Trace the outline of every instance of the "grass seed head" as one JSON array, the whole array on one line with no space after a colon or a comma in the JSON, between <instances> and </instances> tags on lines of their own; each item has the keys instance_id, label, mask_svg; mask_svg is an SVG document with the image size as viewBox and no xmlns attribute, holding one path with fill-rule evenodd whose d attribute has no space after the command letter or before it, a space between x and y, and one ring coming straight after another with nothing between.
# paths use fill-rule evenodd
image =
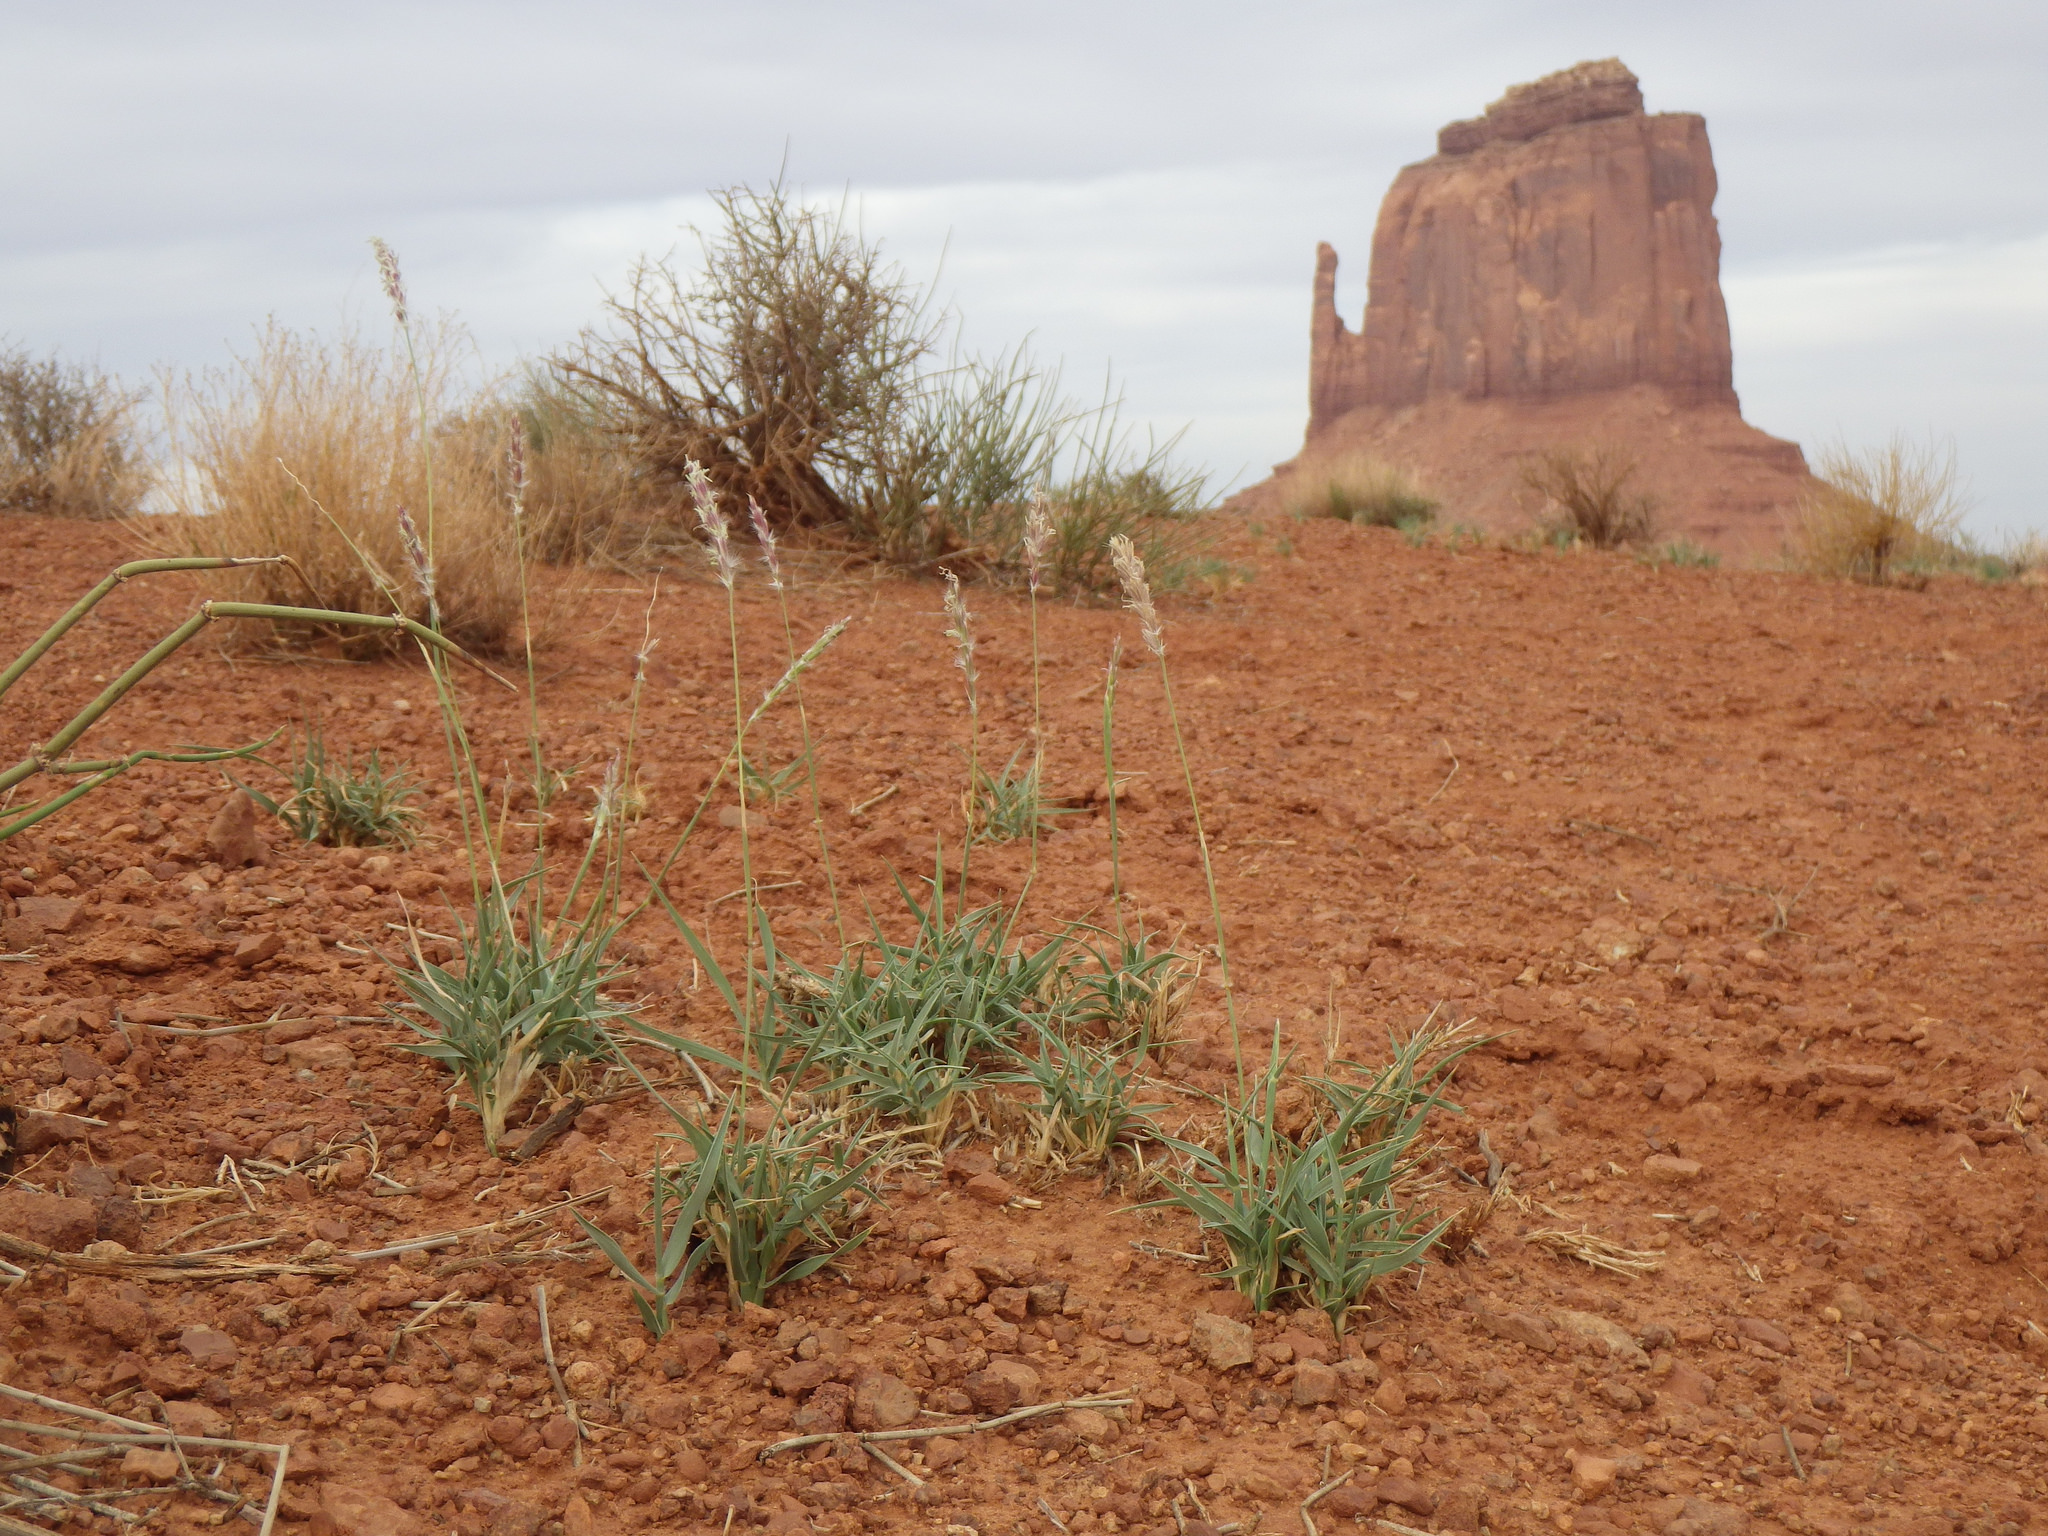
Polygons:
<instances>
[{"instance_id":1,"label":"grass seed head","mask_svg":"<svg viewBox=\"0 0 2048 1536\"><path fill-rule=\"evenodd\" d=\"M950 623L945 634L954 642L956 651L955 664L963 673L970 699L974 698L977 682L975 659L975 641L972 629L972 614L966 609L959 578L950 570L942 572L946 583L945 608Z\"/></svg>"},{"instance_id":2,"label":"grass seed head","mask_svg":"<svg viewBox=\"0 0 2048 1536\"><path fill-rule=\"evenodd\" d=\"M783 588L782 574L775 535L757 499L750 495L748 499L749 514L753 531L762 552L761 559L769 574L771 587L780 592Z\"/></svg>"},{"instance_id":3,"label":"grass seed head","mask_svg":"<svg viewBox=\"0 0 2048 1536\"><path fill-rule=\"evenodd\" d=\"M401 504L396 513L408 563L415 582L431 608L435 603L435 577L430 557L424 546L415 522L407 508Z\"/></svg>"},{"instance_id":4,"label":"grass seed head","mask_svg":"<svg viewBox=\"0 0 2048 1536\"><path fill-rule=\"evenodd\" d=\"M1023 547L1030 590L1035 593L1042 590L1055 536L1054 522L1049 497L1041 484L1033 489L1026 515L1023 539Z\"/></svg>"},{"instance_id":5,"label":"grass seed head","mask_svg":"<svg viewBox=\"0 0 2048 1536\"><path fill-rule=\"evenodd\" d=\"M740 560L733 548L727 518L718 504L718 497L703 466L695 460L688 460L685 471L690 493L700 526L708 540L711 559L720 581L729 591L733 589L740 566Z\"/></svg>"},{"instance_id":6,"label":"grass seed head","mask_svg":"<svg viewBox=\"0 0 2048 1536\"><path fill-rule=\"evenodd\" d=\"M1113 565L1124 594L1126 607L1137 616L1145 643L1155 656L1163 660L1165 652L1161 622L1150 592L1143 561L1129 536L1117 535L1110 538Z\"/></svg>"},{"instance_id":7,"label":"grass seed head","mask_svg":"<svg viewBox=\"0 0 2048 1536\"><path fill-rule=\"evenodd\" d=\"M524 515L527 483L526 462L526 432L523 419L515 413L511 420L507 453L507 466L511 512L516 521Z\"/></svg>"},{"instance_id":8,"label":"grass seed head","mask_svg":"<svg viewBox=\"0 0 2048 1536\"><path fill-rule=\"evenodd\" d=\"M395 320L403 328L409 321L409 310L397 256L388 243L380 237L371 240L383 290L392 307Z\"/></svg>"}]
</instances>

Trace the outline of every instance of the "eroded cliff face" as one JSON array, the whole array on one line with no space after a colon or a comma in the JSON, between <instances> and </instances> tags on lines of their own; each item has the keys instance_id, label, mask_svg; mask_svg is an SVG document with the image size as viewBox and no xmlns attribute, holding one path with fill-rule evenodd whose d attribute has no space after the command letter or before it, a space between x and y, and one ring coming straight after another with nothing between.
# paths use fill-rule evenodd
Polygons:
<instances>
[{"instance_id":1,"label":"eroded cliff face","mask_svg":"<svg viewBox=\"0 0 2048 1536\"><path fill-rule=\"evenodd\" d=\"M1374 238L1363 334L1350 333L1333 308L1336 252L1319 247L1309 435L1351 409L1411 405L1439 395L1541 399L1650 383L1694 401L1734 402L1728 322L1718 283L1719 239L1712 208L1717 186L1704 120L1693 114L1645 115L1634 75L1612 60L1583 66L1510 91L1481 118L1444 128L1436 157L1403 169L1382 205Z\"/></svg>"},{"instance_id":2,"label":"eroded cliff face","mask_svg":"<svg viewBox=\"0 0 2048 1536\"><path fill-rule=\"evenodd\" d=\"M1638 458L1637 485L1659 499L1664 534L1695 539L1732 556L1769 554L1808 475L1799 448L1746 425L1733 388L1730 331L1720 288L1715 168L1703 118L1691 113L1645 114L1637 80L1619 61L1605 59L1511 88L1479 118L1448 124L1438 135L1438 154L1402 170L1381 206L1371 253L1369 297L1361 331L1349 329L1335 310L1336 251L1318 247L1311 331L1310 415L1303 454L1239 500L1244 507L1284 505L1293 488L1348 456L1380 457L1416 473L1450 518L1508 531L1534 516L1521 492L1521 463L1551 447L1617 444Z\"/></svg>"}]
</instances>

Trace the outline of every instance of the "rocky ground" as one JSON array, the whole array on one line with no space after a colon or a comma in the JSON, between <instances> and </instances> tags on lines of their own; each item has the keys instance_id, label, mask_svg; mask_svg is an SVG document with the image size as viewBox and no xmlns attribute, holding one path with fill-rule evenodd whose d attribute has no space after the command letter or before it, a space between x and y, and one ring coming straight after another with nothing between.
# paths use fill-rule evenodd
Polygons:
<instances>
[{"instance_id":1,"label":"rocky ground","mask_svg":"<svg viewBox=\"0 0 2048 1536\"><path fill-rule=\"evenodd\" d=\"M1376 1294L1340 1341L1320 1313L1252 1318L1207 1276L1195 1228L1085 1176L1044 1186L986 1142L890 1176L870 1241L841 1266L738 1315L702 1286L656 1343L561 1203L629 1233L660 1120L643 1096L592 1107L529 1162L499 1161L380 1007L397 998L374 948L468 882L421 670L190 647L85 743L242 740L317 714L331 744L410 760L431 783L432 837L397 855L293 846L277 824L237 828L218 772L149 767L5 847L0 1049L18 1144L0 1213L22 1279L0 1293L0 1380L19 1390L197 1434L292 1445L281 1523L325 1536L706 1531L1295 1532L1310 1492L1352 1473L1307 1513L1316 1530L2016 1533L2048 1496L2048 1222L2036 1125L2048 1078L2048 812L2043 806L2048 608L2039 591L1951 582L1877 592L1770 574L1652 570L1620 557L1419 549L1375 530L1271 524L1232 536L1255 581L1214 601L1168 604L1168 643L1218 867L1242 1016L1316 1066L1331 1044L1367 1060L1439 1005L1501 1034L1461 1071L1443 1159L1483 1183L1494 1151L1509 1184L1472 1248ZM934 586L835 577L798 586L798 633L855 618L809 685L837 879L881 908L957 829L965 724ZM686 572L652 596L653 662L638 729L646 804L634 848L664 850L728 742L722 593ZM1201 944L1208 910L1154 672L1123 673L1118 767L1135 774L1123 867L1135 910ZM552 759L596 773L620 741L649 584L605 576L540 663L540 726ZM125 588L0 705L0 749L12 761L185 612L199 590L176 579ZM126 551L116 529L0 519L0 637L9 656ZM1078 795L1100 779L1098 688L1118 614L1056 606L1043 611L1050 777ZM817 962L838 947L806 810L772 813L753 860L782 941ZM666 925L644 919L629 934L633 992L662 1027L729 1040L714 990ZM1047 839L1030 902L1041 926L1107 911L1108 828L1092 807ZM979 592L985 729L1007 757L1031 721L1026 608ZM714 820L668 884L722 953L738 952L738 834ZM895 1445L893 1470L846 1440L761 1456L804 1430L963 1425L1010 1408L1089 1397L1116 1403ZM1212 961L1167 1089L1222 1088L1230 1055ZM514 695L477 680L469 716L486 763L517 765L527 717ZM780 671L781 626L768 592L741 595L749 692ZM1658 1263L1633 1277L1592 1268L1530 1237L1585 1230ZM178 1533L234 1515L184 1493L122 1502ZM175 1454L143 1449L95 1465L101 1489L176 1477ZM977 855L970 894L988 900L1023 884L1023 850ZM246 1452L218 1480L263 1501L270 1461ZM139 1258L258 1242L181 1269ZM769 759L796 750L787 711L763 729ZM8 1430L0 1440L41 1455L67 1443ZM17 1397L1 1417L54 1421Z\"/></svg>"}]
</instances>

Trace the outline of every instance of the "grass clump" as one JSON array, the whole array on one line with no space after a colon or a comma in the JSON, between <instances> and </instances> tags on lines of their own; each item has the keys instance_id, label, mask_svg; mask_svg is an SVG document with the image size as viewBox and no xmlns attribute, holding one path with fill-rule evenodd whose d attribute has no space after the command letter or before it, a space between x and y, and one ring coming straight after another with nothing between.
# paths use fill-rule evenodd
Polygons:
<instances>
[{"instance_id":1,"label":"grass clump","mask_svg":"<svg viewBox=\"0 0 2048 1536\"><path fill-rule=\"evenodd\" d=\"M858 1149L829 1118L813 1116L792 1122L777 1113L766 1130L747 1130L744 1099L729 1099L714 1125L668 1106L687 1157L669 1164L658 1154L651 1176L648 1265L637 1265L617 1239L578 1213L586 1234L628 1283L644 1324L657 1340L670 1331L672 1310L697 1270L711 1260L723 1268L732 1305L762 1304L775 1286L805 1278L858 1246L867 1234L847 1231L855 1202L871 1194L861 1172Z\"/></svg>"},{"instance_id":2,"label":"grass clump","mask_svg":"<svg viewBox=\"0 0 2048 1536\"><path fill-rule=\"evenodd\" d=\"M1521 469L1521 484L1539 502L1539 516L1557 534L1598 549L1612 549L1649 540L1655 529L1655 501L1648 495L1629 491L1628 484L1637 466L1635 458L1616 446L1560 447L1538 454Z\"/></svg>"},{"instance_id":3,"label":"grass clump","mask_svg":"<svg viewBox=\"0 0 2048 1536\"><path fill-rule=\"evenodd\" d=\"M292 791L280 801L244 784L240 786L266 811L278 817L300 840L340 847L394 846L407 849L415 843L423 816L416 803L421 788L408 768L386 769L374 747L360 763L352 757L331 758L320 732L309 729L304 745L288 768L266 763L288 778Z\"/></svg>"},{"instance_id":4,"label":"grass clump","mask_svg":"<svg viewBox=\"0 0 2048 1536\"><path fill-rule=\"evenodd\" d=\"M1409 472L1374 458L1356 455L1340 459L1317 471L1297 475L1297 483L1305 482L1286 508L1295 516L1330 518L1365 526L1405 529L1427 527L1434 519L1440 503L1427 495Z\"/></svg>"},{"instance_id":5,"label":"grass clump","mask_svg":"<svg viewBox=\"0 0 2048 1536\"><path fill-rule=\"evenodd\" d=\"M1013 1043L1028 1036L1046 997L1056 994L1066 944L1057 937L1029 951L1016 942L1016 910L995 905L948 915L940 870L930 904L920 903L899 878L899 891L916 927L907 942L891 942L879 932L823 976L791 965L772 978L770 1037L759 1056L800 1061L822 1081L817 1091L840 1105L859 1104L932 1146L942 1145L958 1124L978 1118L972 1100L988 1072L1008 1059Z\"/></svg>"},{"instance_id":6,"label":"grass clump","mask_svg":"<svg viewBox=\"0 0 2048 1536\"><path fill-rule=\"evenodd\" d=\"M1858 451L1838 442L1819 454L1816 485L1803 496L1794 515L1791 539L1794 564L1809 572L1880 586L1904 573L1958 567L1970 554L1960 526L1966 508L1952 444L1916 443L1900 434L1875 449Z\"/></svg>"},{"instance_id":7,"label":"grass clump","mask_svg":"<svg viewBox=\"0 0 2048 1536\"><path fill-rule=\"evenodd\" d=\"M1116 1148L1157 1134L1156 1115L1166 1104L1142 1100L1144 1052L1101 1046L1038 1026L1034 1053L1016 1053L1016 1067L992 1075L991 1082L1035 1087L1038 1101L1023 1108L1026 1132L1022 1155L1026 1161L1055 1175L1106 1165Z\"/></svg>"},{"instance_id":8,"label":"grass clump","mask_svg":"<svg viewBox=\"0 0 2048 1536\"><path fill-rule=\"evenodd\" d=\"M1719 567L1722 559L1718 554L1692 541L1682 538L1672 538L1645 552L1641 557L1645 563L1657 567L1670 567L1684 569L1714 569Z\"/></svg>"},{"instance_id":9,"label":"grass clump","mask_svg":"<svg viewBox=\"0 0 2048 1536\"><path fill-rule=\"evenodd\" d=\"M608 1027L631 1019L636 1007L606 998L604 988L624 978L626 967L612 955L615 922L549 923L539 905L540 876L535 876L527 899L521 900L523 882L487 887L469 920L455 918L454 964L428 960L417 927L409 927L412 962L395 965L394 974L412 1009L395 1015L419 1037L402 1047L442 1064L469 1093L464 1106L479 1115L486 1151L495 1154L514 1109L542 1070L569 1062L606 1060L618 1053Z\"/></svg>"},{"instance_id":10,"label":"grass clump","mask_svg":"<svg viewBox=\"0 0 2048 1536\"><path fill-rule=\"evenodd\" d=\"M1224 1273L1260 1312L1289 1297L1324 1310L1341 1336L1348 1311L1375 1281L1421 1259L1449 1225L1414 1201L1414 1151L1431 1111L1448 1106L1442 1092L1450 1065L1476 1042L1444 1029L1425 1029L1395 1048L1391 1062L1363 1086L1320 1080L1313 1083L1326 1110L1297 1138L1281 1129L1283 1064L1276 1036L1267 1066L1237 1099L1213 1099L1222 1114L1219 1146L1169 1137L1166 1143L1183 1156L1182 1171L1158 1176L1166 1193L1150 1205L1183 1209L1222 1241L1229 1259Z\"/></svg>"},{"instance_id":11,"label":"grass clump","mask_svg":"<svg viewBox=\"0 0 2048 1536\"><path fill-rule=\"evenodd\" d=\"M1002 768L993 774L977 765L970 787L963 793L963 807L968 836L973 843L1007 843L1029 838L1048 827L1053 818L1077 813L1076 808L1049 804L1041 792L1040 770L1036 763L1020 765L1025 749L1019 748Z\"/></svg>"},{"instance_id":12,"label":"grass clump","mask_svg":"<svg viewBox=\"0 0 2048 1536\"><path fill-rule=\"evenodd\" d=\"M237 569L230 580L237 597L370 614L403 614L473 651L497 655L517 650L524 632L519 530L501 489L497 457L459 451L465 400L456 369L462 338L447 328L418 336L416 351L392 352L351 336L325 340L272 325L259 335L254 351L229 368L173 382L166 405L174 449L189 471L171 490L181 517L158 535L197 555L257 548L290 557L288 562ZM289 643L331 637L348 649L392 642L328 624L274 621L272 633ZM423 529L423 573L415 576L400 513Z\"/></svg>"},{"instance_id":13,"label":"grass clump","mask_svg":"<svg viewBox=\"0 0 2048 1536\"><path fill-rule=\"evenodd\" d=\"M126 517L138 511L150 480L146 457L138 443L135 413L140 399L98 370L13 348L0 350L0 509L96 519Z\"/></svg>"}]
</instances>

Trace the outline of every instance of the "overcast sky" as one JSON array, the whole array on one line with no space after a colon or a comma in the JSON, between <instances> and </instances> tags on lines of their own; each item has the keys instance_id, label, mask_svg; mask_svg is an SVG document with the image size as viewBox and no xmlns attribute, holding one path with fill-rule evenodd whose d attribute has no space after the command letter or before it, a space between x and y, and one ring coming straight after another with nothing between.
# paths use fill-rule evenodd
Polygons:
<instances>
[{"instance_id":1,"label":"overcast sky","mask_svg":"<svg viewBox=\"0 0 2048 1536\"><path fill-rule=\"evenodd\" d=\"M650 3L114 3L0 3L0 336L132 374L222 363L266 316L319 329L379 316L367 237L398 246L417 308L457 310L493 365L545 350L574 332L637 253L669 249L714 186L767 180L782 160L810 195L853 194L867 230L915 272L945 264L940 290L965 315L969 344L993 351L1028 335L1083 390L1113 364L1134 419L1188 430L1187 451L1235 486L1295 451L1305 420L1307 324L1315 241L1338 246L1342 310L1357 325L1374 214L1398 167L1431 154L1440 124L1477 113L1505 87L1587 58L1618 55L1640 76L1649 109L1703 112L1715 151L1737 385L1750 421L1808 446L1907 432L1952 437L1976 492L1979 534L2048 528L2041 449L2048 428L2048 6L2013 3L1467 3L1118 2Z\"/></svg>"}]
</instances>

